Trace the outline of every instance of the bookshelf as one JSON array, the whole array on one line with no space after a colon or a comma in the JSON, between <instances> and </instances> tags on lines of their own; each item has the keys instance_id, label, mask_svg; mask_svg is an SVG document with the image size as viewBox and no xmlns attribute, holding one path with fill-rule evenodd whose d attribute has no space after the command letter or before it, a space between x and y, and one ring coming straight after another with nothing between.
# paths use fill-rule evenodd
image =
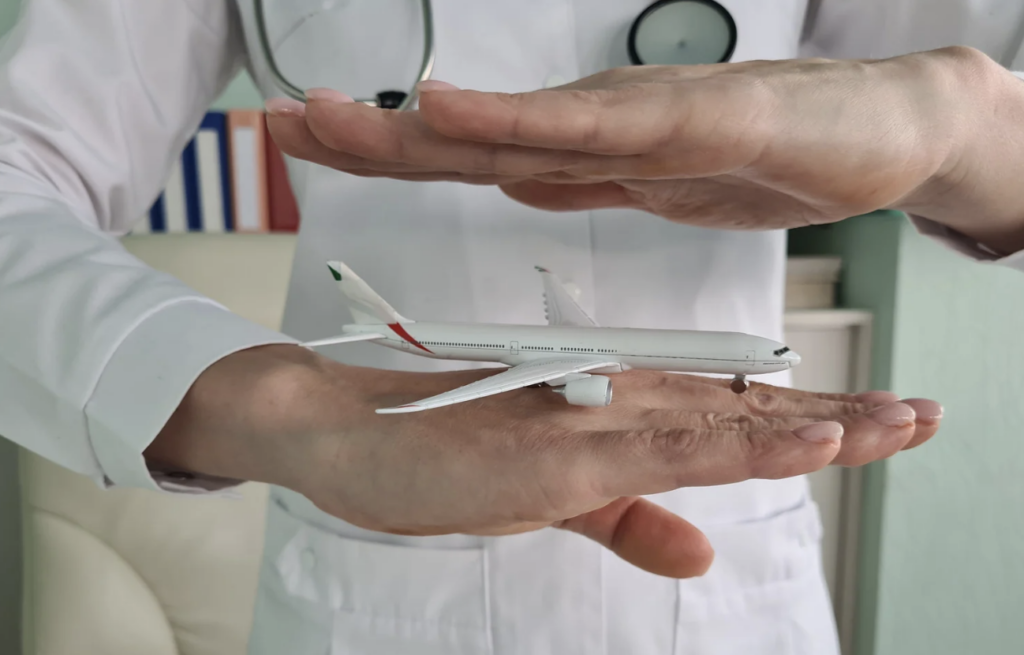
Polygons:
<instances>
[{"instance_id":1,"label":"bookshelf","mask_svg":"<svg viewBox=\"0 0 1024 655\"><path fill-rule=\"evenodd\" d=\"M148 211L133 227L132 235L197 233L212 234L237 233L296 233L299 225L299 211L290 183L284 158L268 132L265 112L249 108L211 109L205 115L197 131L174 162L163 190Z\"/></svg>"}]
</instances>

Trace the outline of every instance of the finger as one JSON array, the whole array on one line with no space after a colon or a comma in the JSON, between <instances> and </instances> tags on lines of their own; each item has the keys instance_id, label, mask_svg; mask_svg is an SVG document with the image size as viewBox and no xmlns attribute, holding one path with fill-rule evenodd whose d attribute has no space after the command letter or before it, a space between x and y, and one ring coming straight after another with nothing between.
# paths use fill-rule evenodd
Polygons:
<instances>
[{"instance_id":1,"label":"finger","mask_svg":"<svg viewBox=\"0 0 1024 655\"><path fill-rule=\"evenodd\" d=\"M441 173L429 172L408 173L362 169L351 169L344 172L361 177L386 178L406 181L419 182L449 181L475 185L497 185L509 183L514 183L520 179L506 176L490 175L479 175L450 172Z\"/></svg>"},{"instance_id":2,"label":"finger","mask_svg":"<svg viewBox=\"0 0 1024 655\"><path fill-rule=\"evenodd\" d=\"M316 138L303 118L267 115L268 130L275 143L284 154L342 171L385 169L379 163L348 153L333 150L322 143ZM417 167L396 163L387 166L387 170L406 173L426 170Z\"/></svg>"},{"instance_id":3,"label":"finger","mask_svg":"<svg viewBox=\"0 0 1024 655\"><path fill-rule=\"evenodd\" d=\"M706 411L710 409L717 412L761 416L818 418L827 420L842 415L863 413L877 406L877 403L854 402L845 399L835 400L828 398L833 394L820 394L790 390L781 393L780 388L754 383L745 393L737 394L728 387L730 381L696 376L637 371L616 377L616 392L620 398L641 405L655 408Z\"/></svg>"},{"instance_id":4,"label":"finger","mask_svg":"<svg viewBox=\"0 0 1024 655\"><path fill-rule=\"evenodd\" d=\"M583 155L572 152L475 143L456 139L440 134L424 123L419 112L399 112L379 110L359 103L340 103L323 100L307 102L306 122L315 138L329 149L381 163L406 164L432 171L521 176L561 170L580 161Z\"/></svg>"},{"instance_id":5,"label":"finger","mask_svg":"<svg viewBox=\"0 0 1024 655\"><path fill-rule=\"evenodd\" d=\"M833 394L810 392L758 383L753 383L747 392L773 394L801 404L809 398L832 401L838 403L835 408L838 413L824 418L856 414L861 410L865 411L891 405L899 401L899 395L885 391L873 391L856 394ZM901 401L912 408L915 414L915 432L903 449L913 448L924 443L935 435L939 428L943 414L942 404L926 399L913 399ZM725 390L731 380L712 379L695 376L687 377ZM854 440L846 439L844 450ZM774 402L765 403L774 406Z\"/></svg>"},{"instance_id":6,"label":"finger","mask_svg":"<svg viewBox=\"0 0 1024 655\"><path fill-rule=\"evenodd\" d=\"M695 411L667 409L649 409L623 403L616 405L597 410L581 407L560 407L562 422L575 430L590 425L602 431L685 428L712 431L718 430L730 432L745 431L755 431L792 430L818 421L817 419L794 417L757 417L749 415L722 413L711 411Z\"/></svg>"},{"instance_id":7,"label":"finger","mask_svg":"<svg viewBox=\"0 0 1024 655\"><path fill-rule=\"evenodd\" d=\"M583 472L602 497L645 495L664 492L685 486L709 486L735 483L755 478L776 479L809 473L827 466L839 453L843 427L834 421L807 425L791 430L765 430L737 431L684 428L656 428L578 433L576 447L566 450L572 453L576 469Z\"/></svg>"},{"instance_id":8,"label":"finger","mask_svg":"<svg viewBox=\"0 0 1024 655\"><path fill-rule=\"evenodd\" d=\"M661 507L641 498L630 497L619 499L600 509L554 524L558 528L578 533L597 542L631 564L651 573L672 578L688 578L703 575L711 566L714 556L714 552L706 536L690 523Z\"/></svg>"},{"instance_id":9,"label":"finger","mask_svg":"<svg viewBox=\"0 0 1024 655\"><path fill-rule=\"evenodd\" d=\"M420 99L420 109L427 124L440 133L453 138L478 142L569 150L609 155L634 155L648 152L670 138L675 127L676 112L667 95L653 93L655 85L640 85L620 90L599 89L591 90L566 89L537 91L517 94L456 91L423 94Z\"/></svg>"},{"instance_id":10,"label":"finger","mask_svg":"<svg viewBox=\"0 0 1024 655\"><path fill-rule=\"evenodd\" d=\"M890 457L904 448L914 438L917 427L913 408L904 403L894 403L876 408L864 414L843 416L836 419L844 428L842 447L832 464L846 466L861 466L871 462Z\"/></svg>"},{"instance_id":11,"label":"finger","mask_svg":"<svg viewBox=\"0 0 1024 655\"><path fill-rule=\"evenodd\" d=\"M741 414L718 413L711 411L700 412L656 409L658 410L647 410L637 417L632 419L628 425L624 425L622 429L655 428L665 428L682 427L707 430L718 430L731 432L746 431L762 431L791 430L817 422L817 419L798 417L759 417ZM605 424L603 429L615 429L619 427Z\"/></svg>"},{"instance_id":12,"label":"finger","mask_svg":"<svg viewBox=\"0 0 1024 655\"><path fill-rule=\"evenodd\" d=\"M781 387L750 380L748 391L772 393L785 397L798 399L813 398L835 401L852 404L876 405L890 404L901 400L897 394L885 391L871 391L858 394L817 392L797 389L788 387ZM723 378L713 378L689 375L683 375L688 380L723 388L729 388L732 380Z\"/></svg>"},{"instance_id":13,"label":"finger","mask_svg":"<svg viewBox=\"0 0 1024 655\"><path fill-rule=\"evenodd\" d=\"M580 185L570 184L551 184L533 180L528 180L504 185L500 189L509 197L525 205L550 211L581 211L605 208L640 208L641 206L624 187L613 182Z\"/></svg>"},{"instance_id":14,"label":"finger","mask_svg":"<svg viewBox=\"0 0 1024 655\"><path fill-rule=\"evenodd\" d=\"M937 402L926 399L909 399L901 401L914 409L916 416L916 429L913 437L903 449L909 449L914 448L926 442L937 433L944 415L944 408Z\"/></svg>"},{"instance_id":15,"label":"finger","mask_svg":"<svg viewBox=\"0 0 1024 655\"><path fill-rule=\"evenodd\" d=\"M453 91L426 93L420 98L420 111L426 124L442 135L462 140L626 157L666 151L697 175L737 169L756 159L764 145L771 98L763 85L738 83L735 79L708 78L679 80L672 84L636 84L614 89L580 90L547 90L517 94Z\"/></svg>"}]
</instances>

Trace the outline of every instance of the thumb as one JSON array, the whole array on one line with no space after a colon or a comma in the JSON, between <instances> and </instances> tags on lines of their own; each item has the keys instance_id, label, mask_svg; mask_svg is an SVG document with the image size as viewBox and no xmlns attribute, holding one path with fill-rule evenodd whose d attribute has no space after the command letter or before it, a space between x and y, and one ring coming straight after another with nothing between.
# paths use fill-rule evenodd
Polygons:
<instances>
[{"instance_id":1,"label":"thumb","mask_svg":"<svg viewBox=\"0 0 1024 655\"><path fill-rule=\"evenodd\" d=\"M551 211L579 211L615 207L623 207L634 208L638 206L623 187L613 182L607 182L591 184L551 184L534 180L529 180L500 186L501 190L510 198L528 206Z\"/></svg>"},{"instance_id":2,"label":"thumb","mask_svg":"<svg viewBox=\"0 0 1024 655\"><path fill-rule=\"evenodd\" d=\"M554 527L575 532L594 540L637 567L655 574L673 578L688 578L703 575L710 567L715 554L705 535L692 524L650 501L635 496L618 499L599 509L556 523Z\"/></svg>"}]
</instances>

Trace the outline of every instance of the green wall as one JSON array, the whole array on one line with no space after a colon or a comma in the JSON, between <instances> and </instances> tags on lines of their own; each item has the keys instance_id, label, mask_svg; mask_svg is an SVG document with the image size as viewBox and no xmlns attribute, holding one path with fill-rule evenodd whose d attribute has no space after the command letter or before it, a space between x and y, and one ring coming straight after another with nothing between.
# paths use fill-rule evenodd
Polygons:
<instances>
[{"instance_id":1,"label":"green wall","mask_svg":"<svg viewBox=\"0 0 1024 655\"><path fill-rule=\"evenodd\" d=\"M793 253L843 253L846 267L840 293L843 305L873 309L876 319L874 370L875 385L908 396L931 397L945 404L946 415L941 432L930 443L867 469L856 655L996 655L1024 653L1024 548L1024 374L1024 273L972 262L917 234L901 215L888 213L853 219L840 225L795 231L790 241Z\"/></svg>"},{"instance_id":2,"label":"green wall","mask_svg":"<svg viewBox=\"0 0 1024 655\"><path fill-rule=\"evenodd\" d=\"M918 653L1024 654L1024 371L1024 273L969 262L905 230L900 245L897 304L893 346L893 389L940 399L948 407L942 436L913 456L894 458L888 465L880 556L877 655L914 655Z\"/></svg>"},{"instance_id":3,"label":"green wall","mask_svg":"<svg viewBox=\"0 0 1024 655\"><path fill-rule=\"evenodd\" d=\"M0 35L6 33L10 27L15 21L20 10L20 0L4 0L4 3L0 4Z\"/></svg>"},{"instance_id":4,"label":"green wall","mask_svg":"<svg viewBox=\"0 0 1024 655\"><path fill-rule=\"evenodd\" d=\"M263 109L263 99L249 75L243 70L229 85L221 96L213 103L212 108L223 110L234 108L240 108Z\"/></svg>"}]
</instances>

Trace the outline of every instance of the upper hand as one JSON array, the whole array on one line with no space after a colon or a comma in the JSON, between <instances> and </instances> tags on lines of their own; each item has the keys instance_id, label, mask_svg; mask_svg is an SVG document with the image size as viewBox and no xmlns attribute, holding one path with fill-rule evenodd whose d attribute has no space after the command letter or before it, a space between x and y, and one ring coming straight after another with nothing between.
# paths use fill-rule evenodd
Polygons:
<instances>
[{"instance_id":1,"label":"upper hand","mask_svg":"<svg viewBox=\"0 0 1024 655\"><path fill-rule=\"evenodd\" d=\"M609 70L557 88L519 94L465 92L435 81L423 84L419 111L399 113L346 102L347 97L322 90L288 116L271 117L270 130L285 153L358 175L415 180L448 180L498 185L515 200L548 210L581 210L615 206L642 209L680 222L726 229L788 228L825 223L883 208L904 209L945 223L1004 248L1024 247L1024 193L1011 165L1004 174L987 164L1004 152L1007 165L1024 152L1024 85L984 55L968 48L950 48L878 61L789 60L696 66L643 66Z\"/></svg>"},{"instance_id":2,"label":"upper hand","mask_svg":"<svg viewBox=\"0 0 1024 655\"><path fill-rule=\"evenodd\" d=\"M639 497L689 486L721 485L756 478L774 479L812 472L828 464L861 465L923 443L937 431L941 410L935 402L919 400L900 403L888 392L854 396L809 393L754 384L742 396L729 391L727 380L639 371L613 375L616 392L614 404L600 409L571 406L549 389L529 388L419 413L378 416L374 410L446 391L492 373L485 370L424 374L347 367L294 346L267 346L230 355L203 372L146 457L200 473L270 482L301 492L324 511L367 529L409 535L460 533L495 535L529 531L551 526L576 531L598 541L637 566L662 575L686 577L704 573L714 556L706 539L692 524Z\"/></svg>"}]
</instances>

